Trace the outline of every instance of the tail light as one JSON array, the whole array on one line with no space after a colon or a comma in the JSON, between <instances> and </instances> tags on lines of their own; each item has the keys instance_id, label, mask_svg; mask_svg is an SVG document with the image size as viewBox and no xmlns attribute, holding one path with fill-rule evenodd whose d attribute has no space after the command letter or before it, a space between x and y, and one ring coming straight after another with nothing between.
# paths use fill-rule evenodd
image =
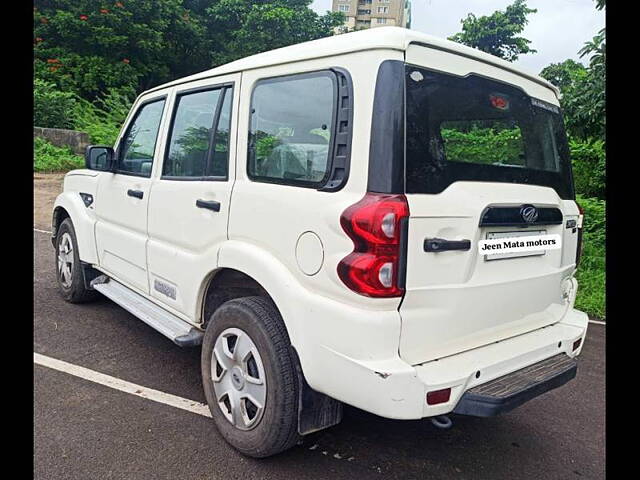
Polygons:
<instances>
[{"instance_id":1,"label":"tail light","mask_svg":"<svg viewBox=\"0 0 640 480\"><path fill-rule=\"evenodd\" d=\"M580 261L582 255L583 245L583 240L584 214L584 209L580 205L576 203L579 210L579 214L583 217L582 222L578 221L578 237L577 241L576 260L576 269Z\"/></svg>"},{"instance_id":2,"label":"tail light","mask_svg":"<svg viewBox=\"0 0 640 480\"><path fill-rule=\"evenodd\" d=\"M367 193L362 200L344 210L340 220L343 229L354 242L354 251L340 261L337 271L340 278L345 285L358 294L371 297L399 297L404 293L404 289L398 286L398 274L400 266L401 234L401 220L409 216L408 202L403 194L389 194Z\"/></svg>"}]
</instances>

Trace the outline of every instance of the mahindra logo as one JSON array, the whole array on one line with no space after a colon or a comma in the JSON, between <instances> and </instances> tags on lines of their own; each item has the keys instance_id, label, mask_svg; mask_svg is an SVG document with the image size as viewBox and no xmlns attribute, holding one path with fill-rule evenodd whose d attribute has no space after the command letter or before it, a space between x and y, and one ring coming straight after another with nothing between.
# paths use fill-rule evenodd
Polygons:
<instances>
[{"instance_id":1,"label":"mahindra logo","mask_svg":"<svg viewBox=\"0 0 640 480\"><path fill-rule=\"evenodd\" d=\"M520 210L520 214L523 219L526 223L535 223L538 218L538 210L534 206L530 205L523 205Z\"/></svg>"}]
</instances>

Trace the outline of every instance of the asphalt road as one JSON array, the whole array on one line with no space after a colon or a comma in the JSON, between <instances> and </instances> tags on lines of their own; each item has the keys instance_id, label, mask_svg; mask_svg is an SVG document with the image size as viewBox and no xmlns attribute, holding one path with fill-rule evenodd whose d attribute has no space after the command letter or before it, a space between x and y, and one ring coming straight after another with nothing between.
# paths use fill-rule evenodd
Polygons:
<instances>
[{"instance_id":1,"label":"asphalt road","mask_svg":"<svg viewBox=\"0 0 640 480\"><path fill-rule=\"evenodd\" d=\"M34 363L34 476L38 479L203 479L402 478L425 479L604 479L605 367L605 326L591 324L575 380L501 416L488 419L453 416L454 427L444 432L433 427L429 421L392 421L347 406L342 424L306 437L303 444L270 459L256 460L242 456L224 442L209 418L132 395ZM48 235L34 231L34 352L75 364L147 387L205 403L199 372L199 349L181 349L106 298L87 305L70 305L61 300L55 285L53 251Z\"/></svg>"}]
</instances>

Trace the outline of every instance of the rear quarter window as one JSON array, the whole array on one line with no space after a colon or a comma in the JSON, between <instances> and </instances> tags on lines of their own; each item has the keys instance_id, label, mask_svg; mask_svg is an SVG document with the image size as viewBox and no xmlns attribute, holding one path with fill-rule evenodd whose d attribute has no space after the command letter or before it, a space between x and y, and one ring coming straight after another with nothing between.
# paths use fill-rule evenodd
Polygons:
<instances>
[{"instance_id":1,"label":"rear quarter window","mask_svg":"<svg viewBox=\"0 0 640 480\"><path fill-rule=\"evenodd\" d=\"M318 187L324 184L329 173L333 148L337 93L337 82L335 74L329 71L318 72L267 79L257 82L252 94L249 139L248 175L252 180L275 183L311 187Z\"/></svg>"}]
</instances>

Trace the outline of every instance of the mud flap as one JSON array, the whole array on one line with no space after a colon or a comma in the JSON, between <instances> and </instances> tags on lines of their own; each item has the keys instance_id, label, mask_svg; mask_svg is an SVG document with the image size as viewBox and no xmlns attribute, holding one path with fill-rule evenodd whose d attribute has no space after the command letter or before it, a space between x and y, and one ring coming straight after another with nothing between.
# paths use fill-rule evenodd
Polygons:
<instances>
[{"instance_id":1,"label":"mud flap","mask_svg":"<svg viewBox=\"0 0 640 480\"><path fill-rule=\"evenodd\" d=\"M83 275L85 289L90 290L94 290L92 282L95 279L103 273L93 268L90 264L85 262L81 262L81 264Z\"/></svg>"},{"instance_id":2,"label":"mud flap","mask_svg":"<svg viewBox=\"0 0 640 480\"><path fill-rule=\"evenodd\" d=\"M296 369L298 373L298 434L303 435L309 434L335 425L341 422L343 414L343 408L342 403L326 395L313 390L308 384L302 371L297 353L292 347L296 362Z\"/></svg>"}]
</instances>

